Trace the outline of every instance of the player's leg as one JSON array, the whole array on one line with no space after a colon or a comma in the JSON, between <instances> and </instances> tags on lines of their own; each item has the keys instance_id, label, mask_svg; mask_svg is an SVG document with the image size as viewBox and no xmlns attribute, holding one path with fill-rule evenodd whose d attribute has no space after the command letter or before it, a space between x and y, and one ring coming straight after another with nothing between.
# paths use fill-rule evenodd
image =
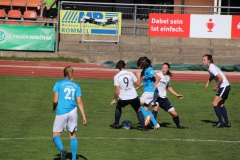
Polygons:
<instances>
[{"instance_id":1,"label":"player's leg","mask_svg":"<svg viewBox=\"0 0 240 160\"><path fill-rule=\"evenodd\" d=\"M125 102L127 101L121 100L119 99L116 106L115 113L115 122L109 126L112 128L117 129L119 129L120 128L119 123L121 117L122 111L122 106L125 106Z\"/></svg>"},{"instance_id":2,"label":"player's leg","mask_svg":"<svg viewBox=\"0 0 240 160\"><path fill-rule=\"evenodd\" d=\"M69 113L69 117L67 125L68 127L69 133L70 143L72 155L72 160L76 160L77 156L78 145L78 141L76 136L77 126L78 116L77 111L77 107Z\"/></svg>"},{"instance_id":3,"label":"player's leg","mask_svg":"<svg viewBox=\"0 0 240 160\"><path fill-rule=\"evenodd\" d=\"M224 122L224 127L231 127L231 123L230 125L228 118L227 110L224 104L226 100L228 97L229 91L230 93L231 88L230 86L226 86L224 91L220 96L222 99L223 97L222 102L221 100L219 104L221 111L222 117L224 118L225 124Z\"/></svg>"},{"instance_id":4,"label":"player's leg","mask_svg":"<svg viewBox=\"0 0 240 160\"><path fill-rule=\"evenodd\" d=\"M140 108L140 101L138 97L136 98L132 100L131 100L130 104L134 110L136 112L137 116L138 119L143 131L144 131L148 130L145 128L144 119L142 112Z\"/></svg>"},{"instance_id":5,"label":"player's leg","mask_svg":"<svg viewBox=\"0 0 240 160\"><path fill-rule=\"evenodd\" d=\"M159 105L158 104L154 106L152 112L153 115L156 120L157 118L158 111L159 109Z\"/></svg>"},{"instance_id":6,"label":"player's leg","mask_svg":"<svg viewBox=\"0 0 240 160\"><path fill-rule=\"evenodd\" d=\"M65 158L66 153L67 153L63 146L61 138L60 139L62 131L64 131L66 127L67 121L67 114L64 115L56 116L55 119L53 127L53 141L56 147L61 153L61 159L64 160Z\"/></svg>"},{"instance_id":7,"label":"player's leg","mask_svg":"<svg viewBox=\"0 0 240 160\"><path fill-rule=\"evenodd\" d=\"M46 8L46 6L43 10L43 15L42 13L43 19L43 21L45 21L42 25L42 26L46 26L47 22L46 24L48 13L48 12Z\"/></svg>"},{"instance_id":8,"label":"player's leg","mask_svg":"<svg viewBox=\"0 0 240 160\"><path fill-rule=\"evenodd\" d=\"M219 104L222 100L222 98L218 96L215 96L213 101L212 104L213 108L214 106L214 111L215 111L217 118L218 116L218 122L212 127L216 128L220 128L224 126L222 119L222 115L221 110Z\"/></svg>"}]
</instances>

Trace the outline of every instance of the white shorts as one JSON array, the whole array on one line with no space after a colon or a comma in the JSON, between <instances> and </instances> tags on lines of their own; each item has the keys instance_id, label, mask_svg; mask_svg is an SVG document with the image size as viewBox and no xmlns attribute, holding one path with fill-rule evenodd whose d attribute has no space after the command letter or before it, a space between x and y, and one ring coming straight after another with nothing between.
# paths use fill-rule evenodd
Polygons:
<instances>
[{"instance_id":1,"label":"white shorts","mask_svg":"<svg viewBox=\"0 0 240 160\"><path fill-rule=\"evenodd\" d=\"M158 97L158 93L156 92L144 92L140 98L140 102L142 103L146 103L145 104L149 105L153 102L155 102Z\"/></svg>"},{"instance_id":2,"label":"white shorts","mask_svg":"<svg viewBox=\"0 0 240 160\"><path fill-rule=\"evenodd\" d=\"M56 115L53 127L53 132L60 132L65 131L67 130L66 127L68 128L68 131L72 132L77 131L77 124L78 118L77 107L75 107L71 112L61 115Z\"/></svg>"}]
</instances>

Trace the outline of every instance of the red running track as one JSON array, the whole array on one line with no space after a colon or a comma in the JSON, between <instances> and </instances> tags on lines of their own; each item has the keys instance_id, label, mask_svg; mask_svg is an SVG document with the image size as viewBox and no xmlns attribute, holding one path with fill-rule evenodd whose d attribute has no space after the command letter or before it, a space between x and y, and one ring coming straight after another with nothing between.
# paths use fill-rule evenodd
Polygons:
<instances>
[{"instance_id":1,"label":"red running track","mask_svg":"<svg viewBox=\"0 0 240 160\"><path fill-rule=\"evenodd\" d=\"M103 66L102 66L95 64L76 63L58 62L35 62L15 61L0 61L0 75L25 76L33 76L56 77L63 77L63 73L62 71L64 67L69 65L73 67L74 69L74 77L79 78L84 78L113 79L113 77L118 71L114 69L109 69ZM174 76L173 74L172 80L175 81L201 81L205 82L209 78L209 74L207 72L187 71L185 72L173 71ZM240 82L240 73L231 73L227 72L226 75L229 81L232 82Z\"/></svg>"}]
</instances>

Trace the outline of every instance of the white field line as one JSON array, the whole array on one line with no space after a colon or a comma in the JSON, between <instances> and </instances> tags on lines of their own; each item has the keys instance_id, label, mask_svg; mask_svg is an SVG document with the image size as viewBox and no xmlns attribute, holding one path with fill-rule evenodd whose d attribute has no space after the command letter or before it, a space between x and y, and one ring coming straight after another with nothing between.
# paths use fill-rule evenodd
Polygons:
<instances>
[{"instance_id":1,"label":"white field line","mask_svg":"<svg viewBox=\"0 0 240 160\"><path fill-rule=\"evenodd\" d=\"M85 139L102 140L132 140L149 141L175 141L192 142L210 142L227 143L240 143L240 141L221 140L212 140L196 139L168 139L152 138L130 138L124 137L120 138L114 137L110 138L112 137L78 137L78 139ZM24 138L0 138L0 141L4 141L17 140L35 140L48 139L52 139L52 137L26 137ZM62 139L68 139L70 138L62 137Z\"/></svg>"}]
</instances>

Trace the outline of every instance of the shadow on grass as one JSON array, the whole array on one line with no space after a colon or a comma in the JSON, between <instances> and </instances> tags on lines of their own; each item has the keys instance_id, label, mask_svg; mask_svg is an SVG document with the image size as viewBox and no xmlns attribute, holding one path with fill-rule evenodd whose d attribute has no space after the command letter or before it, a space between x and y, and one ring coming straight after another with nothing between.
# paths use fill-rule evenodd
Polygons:
<instances>
[{"instance_id":1,"label":"shadow on grass","mask_svg":"<svg viewBox=\"0 0 240 160\"><path fill-rule=\"evenodd\" d=\"M201 122L207 123L216 124L217 122L216 121L208 120L201 120Z\"/></svg>"},{"instance_id":2,"label":"shadow on grass","mask_svg":"<svg viewBox=\"0 0 240 160\"><path fill-rule=\"evenodd\" d=\"M87 160L87 158L82 155L77 155L77 159L80 160ZM67 159L65 160L71 160L72 158L72 154L71 153L67 153L65 158ZM54 156L56 156L57 157L52 160L60 160L61 157L60 156L62 155L58 154Z\"/></svg>"}]
</instances>

